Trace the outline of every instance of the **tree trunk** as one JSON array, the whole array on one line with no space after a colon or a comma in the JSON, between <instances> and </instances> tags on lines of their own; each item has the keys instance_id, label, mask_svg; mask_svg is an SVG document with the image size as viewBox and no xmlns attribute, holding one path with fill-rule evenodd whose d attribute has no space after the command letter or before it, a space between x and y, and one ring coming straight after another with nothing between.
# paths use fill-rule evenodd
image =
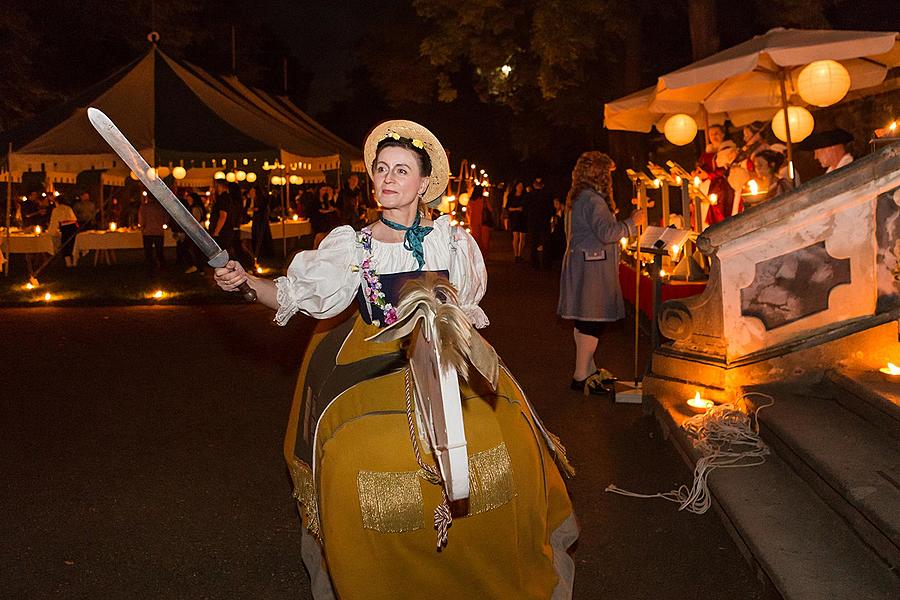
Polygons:
<instances>
[{"instance_id":1,"label":"tree trunk","mask_svg":"<svg viewBox=\"0 0 900 600\"><path fill-rule=\"evenodd\" d=\"M693 60L698 61L719 51L720 41L717 23L717 14L715 0L688 0L688 14L690 26Z\"/></svg>"}]
</instances>

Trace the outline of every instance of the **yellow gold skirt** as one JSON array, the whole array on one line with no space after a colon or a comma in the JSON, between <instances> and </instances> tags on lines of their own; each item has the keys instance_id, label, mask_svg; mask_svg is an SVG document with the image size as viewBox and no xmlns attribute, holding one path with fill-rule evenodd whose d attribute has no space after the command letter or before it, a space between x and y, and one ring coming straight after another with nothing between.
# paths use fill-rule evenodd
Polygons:
<instances>
[{"instance_id":1,"label":"yellow gold skirt","mask_svg":"<svg viewBox=\"0 0 900 600\"><path fill-rule=\"evenodd\" d=\"M471 495L468 502L453 503L454 517L446 547L437 550L432 514L442 500L441 488L423 478L415 457L407 412L404 359L399 343L378 344L364 340L378 330L356 317L351 323L321 323L303 360L285 441L285 455L293 480L303 522L310 533L304 539L304 559L310 571L317 598L335 596L342 599L419 598L570 598L574 566L566 551L578 534L567 492L554 458L554 446L512 377L502 366L497 392L473 388L460 380L465 433L468 444ZM423 461L434 466L433 458L416 430L415 436ZM308 548L315 541L319 548Z\"/></svg>"}]
</instances>

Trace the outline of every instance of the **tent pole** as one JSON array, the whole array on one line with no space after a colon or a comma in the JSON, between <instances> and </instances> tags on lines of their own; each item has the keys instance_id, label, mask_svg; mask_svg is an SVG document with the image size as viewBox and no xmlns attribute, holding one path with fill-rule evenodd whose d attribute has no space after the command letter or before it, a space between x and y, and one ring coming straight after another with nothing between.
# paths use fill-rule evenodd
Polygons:
<instances>
[{"instance_id":1,"label":"tent pole","mask_svg":"<svg viewBox=\"0 0 900 600\"><path fill-rule=\"evenodd\" d=\"M104 198L104 189L102 172L100 173L99 196L100 218L100 223L98 224L98 228L104 228L101 226L105 225Z\"/></svg>"},{"instance_id":2,"label":"tent pole","mask_svg":"<svg viewBox=\"0 0 900 600\"><path fill-rule=\"evenodd\" d=\"M789 177L796 188L797 185L797 175L794 168L793 161L793 153L788 111L788 102L786 90L786 69L782 68L779 72L780 89L781 93L782 107L784 115L785 128L787 151L787 161L789 172Z\"/></svg>"},{"instance_id":3,"label":"tent pole","mask_svg":"<svg viewBox=\"0 0 900 600\"><path fill-rule=\"evenodd\" d=\"M7 185L6 224L6 247L8 253L11 246L10 241L12 191L11 157L12 149L11 141L8 146L7 161L7 171L6 176ZM7 277L9 273L10 256L6 256L3 267L4 273Z\"/></svg>"},{"instance_id":4,"label":"tent pole","mask_svg":"<svg viewBox=\"0 0 900 600\"><path fill-rule=\"evenodd\" d=\"M287 215L285 209L284 217L282 220L282 234L284 253L286 258L286 221ZM290 181L288 176L284 185L285 197L288 198L290 197Z\"/></svg>"}]
</instances>

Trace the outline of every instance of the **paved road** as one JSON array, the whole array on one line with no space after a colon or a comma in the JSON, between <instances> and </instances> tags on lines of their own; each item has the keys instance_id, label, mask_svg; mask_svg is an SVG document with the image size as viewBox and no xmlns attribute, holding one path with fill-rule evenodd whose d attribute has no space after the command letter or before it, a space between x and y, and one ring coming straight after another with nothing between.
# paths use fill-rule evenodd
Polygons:
<instances>
[{"instance_id":1,"label":"paved road","mask_svg":"<svg viewBox=\"0 0 900 600\"><path fill-rule=\"evenodd\" d=\"M312 322L298 317L286 329L270 325L268 311L256 306L3 309L1 315L0 471L5 479L0 496L0 598L309 598L308 585L299 557L299 527L280 453L296 369ZM766 599L717 517L678 513L673 505L659 500L639 500L605 494L608 483L648 492L669 491L692 476L637 406L615 405L568 391L572 345L570 328L555 320L556 274L514 264L500 247L489 265L492 280L484 305L493 322L486 334L524 386L549 428L563 437L579 475L569 485L584 532L576 548L576 598ZM600 346L604 364L623 375L631 372L631 334L616 328Z\"/></svg>"}]
</instances>

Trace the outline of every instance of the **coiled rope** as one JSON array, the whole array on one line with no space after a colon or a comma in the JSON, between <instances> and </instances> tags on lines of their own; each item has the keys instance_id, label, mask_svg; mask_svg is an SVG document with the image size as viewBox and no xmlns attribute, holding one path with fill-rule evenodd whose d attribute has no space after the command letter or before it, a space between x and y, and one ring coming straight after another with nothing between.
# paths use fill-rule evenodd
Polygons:
<instances>
[{"instance_id":1,"label":"coiled rope","mask_svg":"<svg viewBox=\"0 0 900 600\"><path fill-rule=\"evenodd\" d=\"M696 514L704 514L711 507L711 498L708 487L708 479L713 470L720 468L736 468L756 466L764 463L769 450L759 435L758 415L761 410L774 404L774 397L758 392L749 392L742 395L738 404L753 395L768 399L770 403L759 406L750 414L740 410L736 404L725 404L714 406L702 414L687 419L680 427L692 438L694 448L702 455L695 465L693 485L689 488L684 485L670 492L651 494L642 494L628 491L611 484L604 491L637 498L659 498L679 504L679 511L686 510Z\"/></svg>"}]
</instances>

